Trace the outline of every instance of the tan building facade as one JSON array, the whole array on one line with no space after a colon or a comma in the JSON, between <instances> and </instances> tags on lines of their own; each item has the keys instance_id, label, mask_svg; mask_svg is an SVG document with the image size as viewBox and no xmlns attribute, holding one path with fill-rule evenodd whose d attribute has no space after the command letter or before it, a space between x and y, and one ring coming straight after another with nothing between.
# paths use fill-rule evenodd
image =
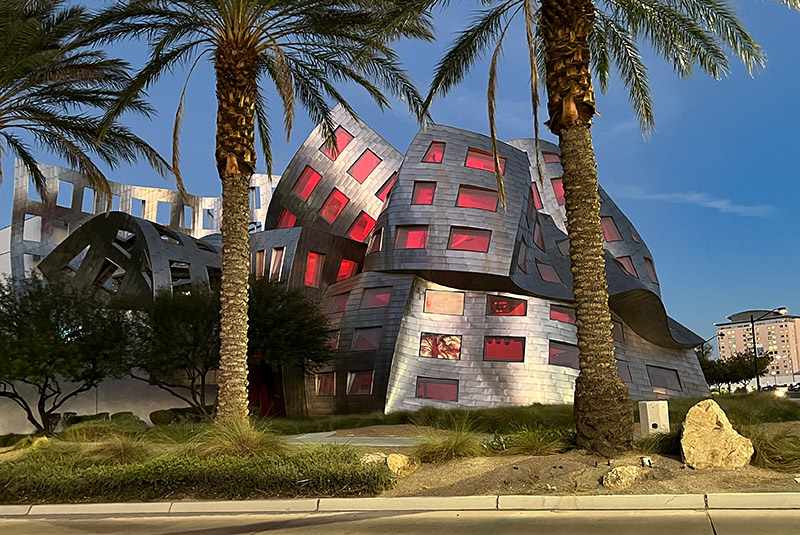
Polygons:
<instances>
[{"instance_id":1,"label":"tan building facade","mask_svg":"<svg viewBox=\"0 0 800 535\"><path fill-rule=\"evenodd\" d=\"M800 317L761 310L739 312L728 317L729 323L718 324L717 339L720 360L725 360L735 354L753 349L753 329L751 325L751 318L759 320L754 322L755 344L759 354L765 354L772 357L772 361L765 375L773 375L786 376L800 373Z\"/></svg>"}]
</instances>

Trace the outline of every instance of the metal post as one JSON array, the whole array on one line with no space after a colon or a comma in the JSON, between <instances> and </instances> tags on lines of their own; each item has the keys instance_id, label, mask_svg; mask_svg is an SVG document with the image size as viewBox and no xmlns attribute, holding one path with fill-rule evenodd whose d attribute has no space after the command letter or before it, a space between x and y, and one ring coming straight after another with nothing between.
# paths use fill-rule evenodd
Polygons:
<instances>
[{"instance_id":1,"label":"metal post","mask_svg":"<svg viewBox=\"0 0 800 535\"><path fill-rule=\"evenodd\" d=\"M755 327L755 323L753 315L750 315L751 329L752 341L753 345L754 363L754 370L756 383L756 387L757 391L760 391L760 383L758 371L757 353L756 340Z\"/></svg>"}]
</instances>

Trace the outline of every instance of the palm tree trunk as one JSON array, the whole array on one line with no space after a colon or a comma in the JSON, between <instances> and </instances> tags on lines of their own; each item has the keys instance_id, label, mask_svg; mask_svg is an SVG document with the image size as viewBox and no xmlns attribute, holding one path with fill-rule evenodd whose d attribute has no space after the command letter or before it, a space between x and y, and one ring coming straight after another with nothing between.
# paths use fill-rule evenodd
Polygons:
<instances>
[{"instance_id":1,"label":"palm tree trunk","mask_svg":"<svg viewBox=\"0 0 800 535\"><path fill-rule=\"evenodd\" d=\"M594 19L594 7L591 0L541 0L540 29L544 38L549 120L546 125L559 137L563 170L563 180L575 304L578 343L580 351L580 372L576 382L574 405L578 447L607 456L630 449L633 429L632 407L626 386L617 375L607 289L596 165L591 136L591 121L595 111L588 42Z\"/></svg>"},{"instance_id":2,"label":"palm tree trunk","mask_svg":"<svg viewBox=\"0 0 800 535\"><path fill-rule=\"evenodd\" d=\"M222 262L220 326L221 334L219 388L217 418L222 423L248 418L247 355L249 252L249 192L250 180L255 167L254 124L254 108L257 91L256 82L257 53L247 46L227 46L222 42L217 48L215 62L218 108L216 144L216 163L222 183Z\"/></svg>"}]
</instances>

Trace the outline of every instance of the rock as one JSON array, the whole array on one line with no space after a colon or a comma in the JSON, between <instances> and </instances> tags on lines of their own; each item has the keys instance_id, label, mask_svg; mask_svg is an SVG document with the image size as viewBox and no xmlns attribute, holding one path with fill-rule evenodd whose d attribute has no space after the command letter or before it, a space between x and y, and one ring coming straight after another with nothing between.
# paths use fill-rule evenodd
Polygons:
<instances>
[{"instance_id":1,"label":"rock","mask_svg":"<svg viewBox=\"0 0 800 535\"><path fill-rule=\"evenodd\" d=\"M602 482L603 486L614 489L621 489L628 488L637 481L644 479L646 476L646 470L640 467L639 466L625 466L615 467L604 475Z\"/></svg>"},{"instance_id":2,"label":"rock","mask_svg":"<svg viewBox=\"0 0 800 535\"><path fill-rule=\"evenodd\" d=\"M415 471L419 466L419 461L413 460L408 456L401 454L389 454L386 459L386 463L391 472L400 477L406 477Z\"/></svg>"},{"instance_id":3,"label":"rock","mask_svg":"<svg viewBox=\"0 0 800 535\"><path fill-rule=\"evenodd\" d=\"M386 464L387 455L380 452L375 453L369 453L365 454L359 459L362 464Z\"/></svg>"},{"instance_id":4,"label":"rock","mask_svg":"<svg viewBox=\"0 0 800 535\"><path fill-rule=\"evenodd\" d=\"M736 468L748 465L754 452L752 442L735 431L724 412L715 401L709 399L699 402L689 410L684 421L681 439L681 449L683 460L690 468Z\"/></svg>"}]
</instances>

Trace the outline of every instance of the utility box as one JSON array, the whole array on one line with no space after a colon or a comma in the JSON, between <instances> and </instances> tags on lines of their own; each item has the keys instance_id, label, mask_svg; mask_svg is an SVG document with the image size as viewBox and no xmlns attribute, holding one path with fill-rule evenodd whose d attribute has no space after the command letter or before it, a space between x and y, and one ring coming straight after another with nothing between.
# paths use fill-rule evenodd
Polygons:
<instances>
[{"instance_id":1,"label":"utility box","mask_svg":"<svg viewBox=\"0 0 800 535\"><path fill-rule=\"evenodd\" d=\"M670 429L668 407L668 402L664 400L659 401L642 401L638 402L642 436L657 433L669 433Z\"/></svg>"}]
</instances>

